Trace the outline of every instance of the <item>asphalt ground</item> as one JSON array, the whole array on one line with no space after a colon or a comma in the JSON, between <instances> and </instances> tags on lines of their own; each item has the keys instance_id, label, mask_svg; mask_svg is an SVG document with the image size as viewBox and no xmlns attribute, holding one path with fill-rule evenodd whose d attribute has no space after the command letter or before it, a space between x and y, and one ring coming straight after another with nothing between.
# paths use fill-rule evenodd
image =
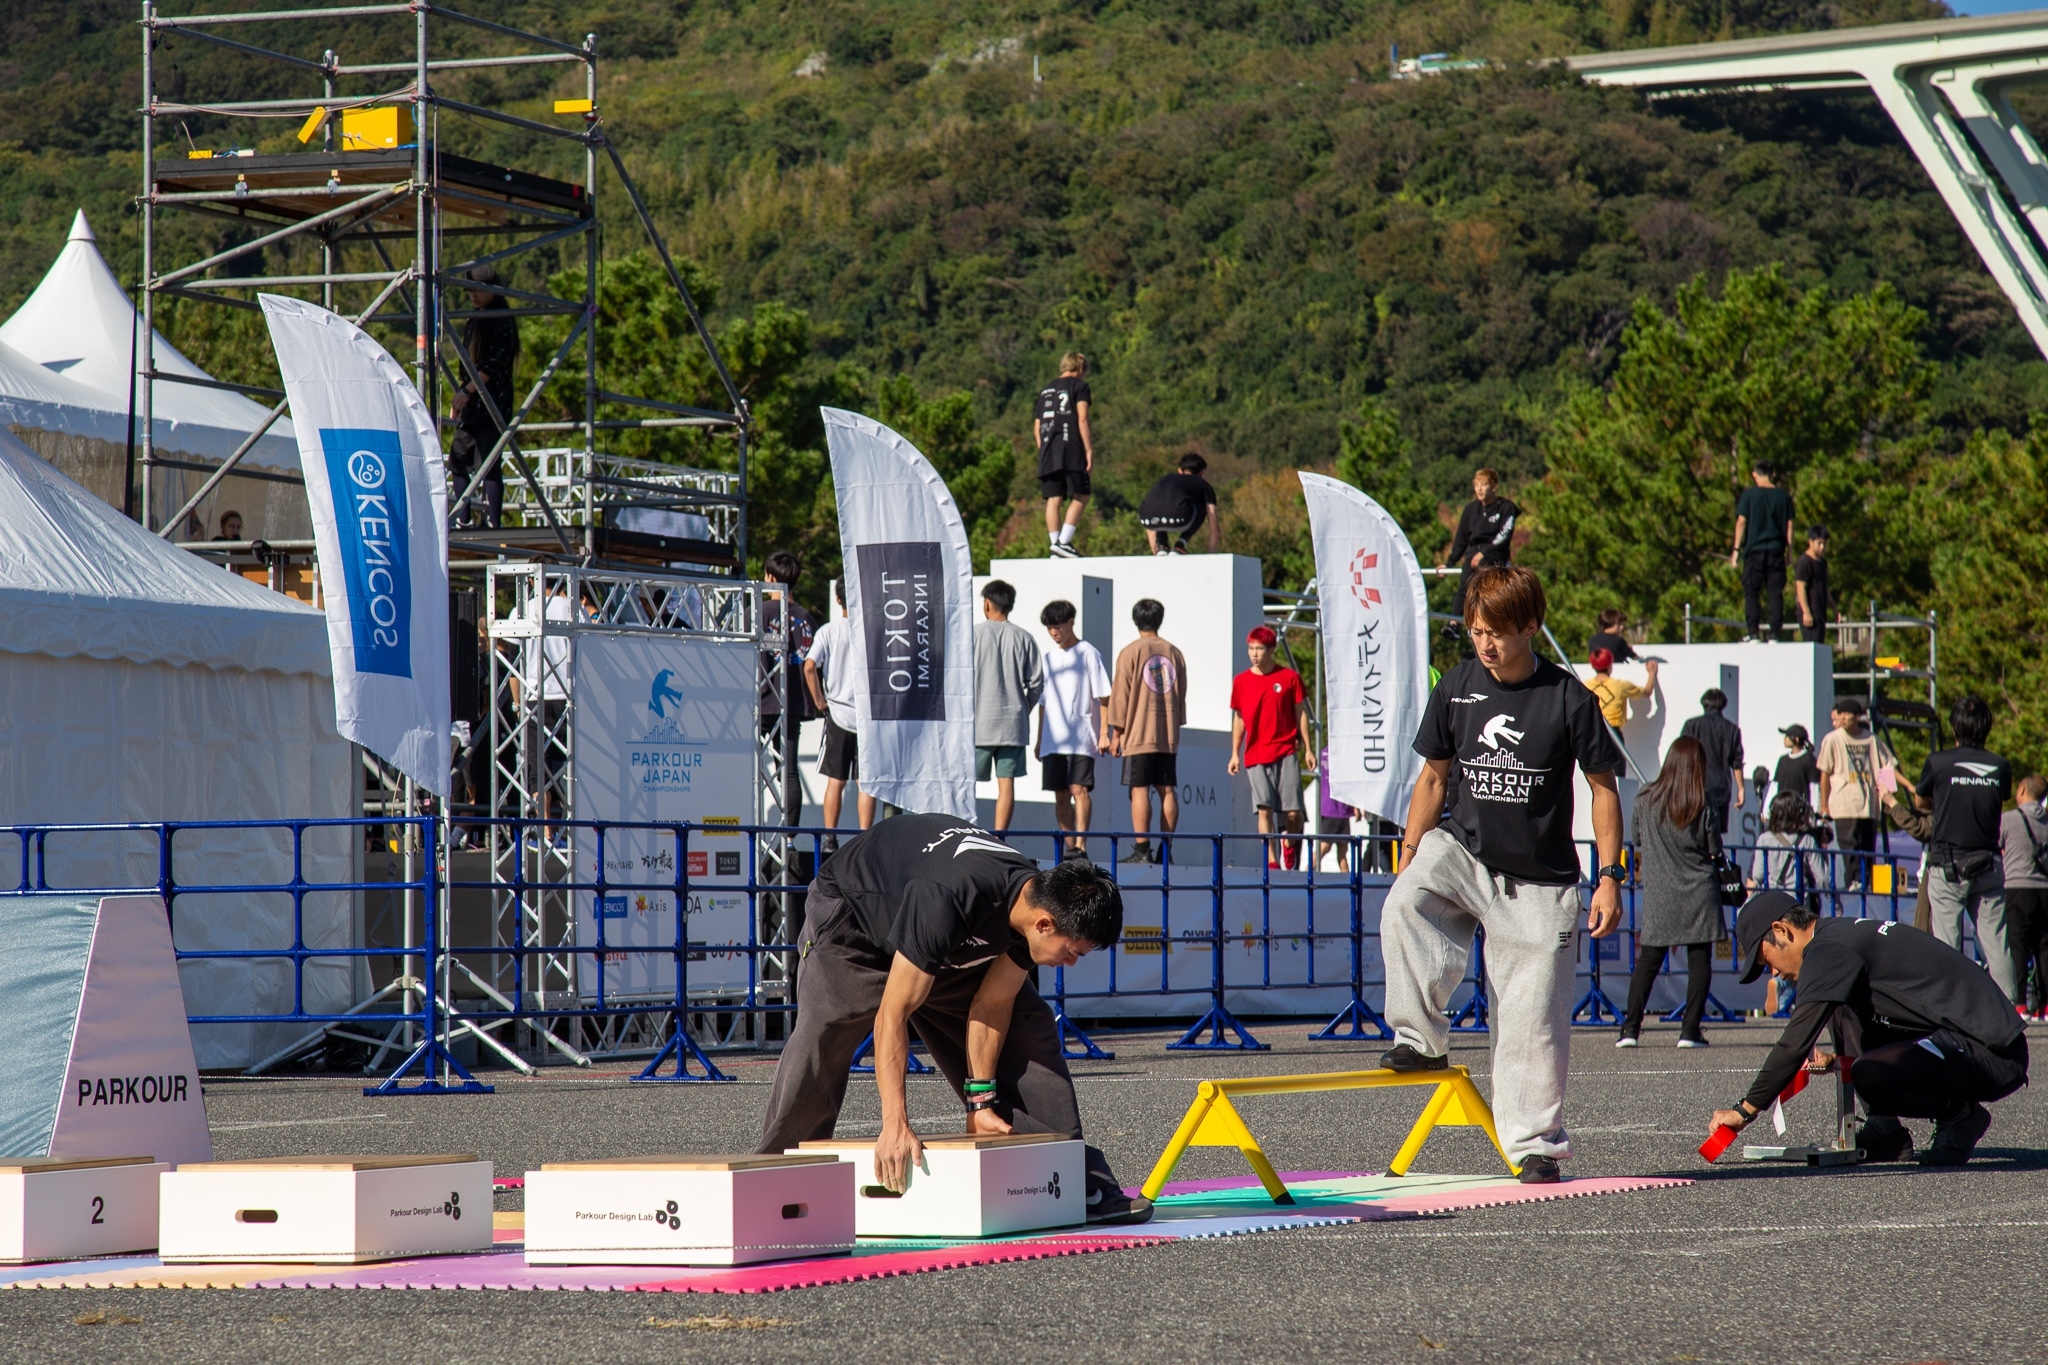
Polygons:
<instances>
[{"instance_id":1,"label":"asphalt ground","mask_svg":"<svg viewBox=\"0 0 2048 1365\"><path fill-rule=\"evenodd\" d=\"M910 1362L1239 1361L1961 1362L2048 1358L2048 1102L2039 1088L2001 1102L1977 1161L1961 1171L1890 1165L1828 1171L1734 1163L1708 1170L1694 1155L1708 1112L1741 1094L1776 1030L1755 1024L1714 1028L1710 1051L1676 1051L1676 1028L1651 1029L1637 1051L1617 1051L1604 1030L1575 1037L1569 1113L1576 1151L1568 1175L1687 1175L1690 1187L1469 1212L1412 1221L1204 1241L762 1295L341 1291L21 1291L0 1293L0 1359L43 1362L122 1360L407 1365L676 1361ZM625 1066L492 1076L494 1096L370 1099L343 1077L211 1080L206 1090L217 1155L479 1151L507 1175L552 1158L749 1149L764 1106L772 1056L722 1055L735 1085L631 1085ZM1270 1053L1168 1054L1169 1033L1113 1034L1116 1061L1075 1064L1086 1123L1128 1185L1142 1180L1202 1077L1371 1067L1380 1045L1309 1043L1301 1023L1258 1025ZM1280 1169L1382 1169L1415 1114L1414 1095L1399 1091L1257 1098L1246 1115ZM1477 1129L1438 1132L1417 1170L1489 1174L1499 1164ZM1817 1085L1791 1107L1795 1139L1828 1136L1832 1088ZM913 1082L912 1113L940 1130L958 1123L958 1108L942 1082ZM1191 1151L1181 1178L1245 1173L1235 1151ZM857 1079L841 1132L877 1132L873 1086ZM1453 1059L1487 1073L1486 1040L1460 1037Z\"/></svg>"}]
</instances>

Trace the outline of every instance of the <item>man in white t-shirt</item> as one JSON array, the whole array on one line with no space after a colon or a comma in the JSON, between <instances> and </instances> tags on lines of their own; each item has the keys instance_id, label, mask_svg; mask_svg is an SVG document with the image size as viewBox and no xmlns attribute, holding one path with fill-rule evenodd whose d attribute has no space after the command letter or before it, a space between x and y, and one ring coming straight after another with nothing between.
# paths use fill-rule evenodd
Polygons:
<instances>
[{"instance_id":1,"label":"man in white t-shirt","mask_svg":"<svg viewBox=\"0 0 2048 1365\"><path fill-rule=\"evenodd\" d=\"M1102 732L1102 714L1112 692L1111 679L1098 649L1075 634L1076 609L1070 601L1054 600L1041 611L1041 620L1054 646L1043 657L1045 688L1041 704L1037 751L1041 761L1043 789L1054 794L1058 828L1084 835L1091 824L1095 758L1108 739ZM1063 841L1062 858L1087 856L1084 837Z\"/></svg>"},{"instance_id":2,"label":"man in white t-shirt","mask_svg":"<svg viewBox=\"0 0 2048 1365\"><path fill-rule=\"evenodd\" d=\"M837 828L847 783L858 781L857 708L858 682L851 623L844 615L837 615L816 631L802 673L815 706L824 713L824 734L819 771L827 779L822 809L825 826ZM856 799L860 829L869 829L874 821L875 799L862 790ZM843 592L835 582L834 599L843 612Z\"/></svg>"}]
</instances>

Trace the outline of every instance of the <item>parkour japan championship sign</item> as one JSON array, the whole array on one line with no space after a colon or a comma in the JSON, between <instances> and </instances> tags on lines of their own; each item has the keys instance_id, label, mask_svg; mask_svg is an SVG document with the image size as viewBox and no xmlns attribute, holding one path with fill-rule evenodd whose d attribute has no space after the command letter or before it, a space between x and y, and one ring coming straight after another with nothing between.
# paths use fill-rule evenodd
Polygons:
<instances>
[{"instance_id":1,"label":"parkour japan championship sign","mask_svg":"<svg viewBox=\"0 0 2048 1365\"><path fill-rule=\"evenodd\" d=\"M578 955L578 994L594 1002L601 986L606 1000L672 997L676 988L676 885L687 880L687 982L690 994L746 988L747 956L731 949L748 941L747 840L739 829L756 810L754 730L758 720L758 645L748 641L611 634L587 629L575 632L569 687L574 763L573 808L579 821L688 822L692 827L682 846L671 831L620 827L603 829L601 867L598 830L580 825L573 833L577 882L588 888L575 891L578 945L604 951Z\"/></svg>"},{"instance_id":2,"label":"parkour japan championship sign","mask_svg":"<svg viewBox=\"0 0 2048 1365\"><path fill-rule=\"evenodd\" d=\"M444 798L449 794L451 713L445 473L436 426L407 375L383 348L354 324L310 302L263 294L261 302L274 344L298 437L328 626L338 732L384 758L424 788Z\"/></svg>"}]
</instances>

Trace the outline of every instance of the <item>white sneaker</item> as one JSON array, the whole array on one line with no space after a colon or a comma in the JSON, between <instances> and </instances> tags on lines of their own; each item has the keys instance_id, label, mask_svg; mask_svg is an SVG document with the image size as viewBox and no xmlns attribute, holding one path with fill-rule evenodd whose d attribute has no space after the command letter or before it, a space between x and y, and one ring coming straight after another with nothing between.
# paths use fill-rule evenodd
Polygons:
<instances>
[{"instance_id":1,"label":"white sneaker","mask_svg":"<svg viewBox=\"0 0 2048 1365\"><path fill-rule=\"evenodd\" d=\"M1639 1039L1634 1035L1623 1034L1617 1041L1615 1045L1616 1049L1639 1047Z\"/></svg>"},{"instance_id":2,"label":"white sneaker","mask_svg":"<svg viewBox=\"0 0 2048 1365\"><path fill-rule=\"evenodd\" d=\"M1676 1045L1678 1049L1700 1049L1709 1047L1709 1043L1703 1038L1681 1038Z\"/></svg>"},{"instance_id":3,"label":"white sneaker","mask_svg":"<svg viewBox=\"0 0 2048 1365\"><path fill-rule=\"evenodd\" d=\"M1080 557L1078 550L1068 543L1055 543L1050 548L1050 554L1055 557L1072 558Z\"/></svg>"}]
</instances>

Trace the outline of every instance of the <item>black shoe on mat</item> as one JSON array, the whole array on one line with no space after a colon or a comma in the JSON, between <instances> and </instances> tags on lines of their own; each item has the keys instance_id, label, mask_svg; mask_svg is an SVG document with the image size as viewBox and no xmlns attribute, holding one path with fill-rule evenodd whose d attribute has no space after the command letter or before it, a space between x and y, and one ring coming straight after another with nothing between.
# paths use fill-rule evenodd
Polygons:
<instances>
[{"instance_id":1,"label":"black shoe on mat","mask_svg":"<svg viewBox=\"0 0 2048 1365\"><path fill-rule=\"evenodd\" d=\"M1518 1174L1519 1182L1527 1184L1561 1183L1562 1179L1559 1163L1555 1158L1545 1155L1533 1154L1523 1158Z\"/></svg>"},{"instance_id":2,"label":"black shoe on mat","mask_svg":"<svg viewBox=\"0 0 2048 1365\"><path fill-rule=\"evenodd\" d=\"M1973 1101L1957 1114L1937 1122L1930 1146L1918 1157L1922 1166L1962 1166L1968 1162L1976 1146L1991 1125L1991 1115L1982 1105Z\"/></svg>"},{"instance_id":3,"label":"black shoe on mat","mask_svg":"<svg viewBox=\"0 0 2048 1365\"><path fill-rule=\"evenodd\" d=\"M1865 1154L1865 1160L1872 1162L1896 1162L1912 1159L1914 1146L1910 1132L1893 1116L1872 1115L1861 1126L1856 1137L1856 1144Z\"/></svg>"},{"instance_id":4,"label":"black shoe on mat","mask_svg":"<svg viewBox=\"0 0 2048 1365\"><path fill-rule=\"evenodd\" d=\"M1089 1171L1086 1182L1086 1222L1091 1225L1129 1225L1147 1223L1153 1215L1153 1202L1142 1196L1130 1196L1112 1178L1101 1172Z\"/></svg>"},{"instance_id":5,"label":"black shoe on mat","mask_svg":"<svg viewBox=\"0 0 2048 1365\"><path fill-rule=\"evenodd\" d=\"M1418 1051L1408 1044L1402 1043L1384 1053L1380 1059L1381 1068L1406 1073L1448 1069L1448 1056L1429 1056Z\"/></svg>"}]
</instances>

